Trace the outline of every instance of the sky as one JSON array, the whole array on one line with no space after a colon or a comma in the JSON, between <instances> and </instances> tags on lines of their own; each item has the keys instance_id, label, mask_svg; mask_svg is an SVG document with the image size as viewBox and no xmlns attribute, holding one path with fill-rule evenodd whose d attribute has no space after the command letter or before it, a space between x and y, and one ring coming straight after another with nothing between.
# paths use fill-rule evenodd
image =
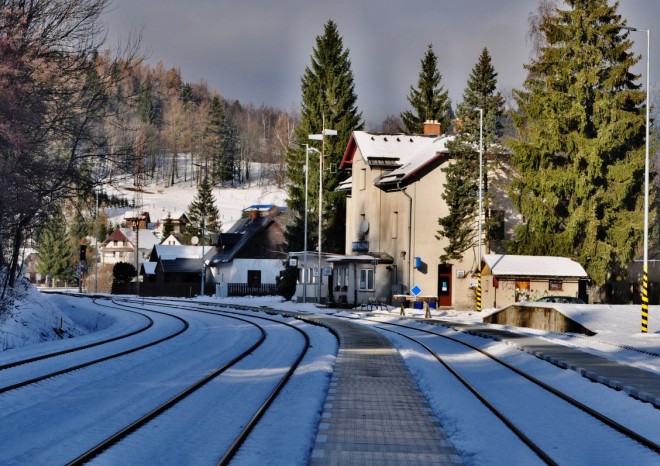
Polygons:
<instances>
[{"instance_id":1,"label":"sky","mask_svg":"<svg viewBox=\"0 0 660 466\"><path fill-rule=\"evenodd\" d=\"M536 10L538 0L418 0L411 2L387 0L279 0L275 2L267 0L234 1L224 0L113 0L104 19L108 28L108 47L115 47L120 39L125 41L131 31L142 31L142 46L148 53L148 62L154 65L161 60L167 68L179 68L187 82L206 81L211 89L227 99L290 110L300 105L300 79L310 62L316 37L323 34L323 26L330 19L336 22L352 64L359 109L369 129L371 125L379 126L386 116L399 114L409 108L406 98L411 85L416 85L426 47L431 42L438 57L438 69L454 106L460 102L469 75L484 47L490 51L501 91L506 97L512 88L521 88L525 75L523 64L529 62L531 46L527 36L529 15ZM660 3L656 0L623 0L618 10L631 26L641 29L653 27L653 19L660 18ZM660 81L660 47L653 47L654 31L651 31L651 82ZM646 39L644 32L633 33L635 53L642 54L642 62L635 71L645 73Z\"/></svg>"}]
</instances>

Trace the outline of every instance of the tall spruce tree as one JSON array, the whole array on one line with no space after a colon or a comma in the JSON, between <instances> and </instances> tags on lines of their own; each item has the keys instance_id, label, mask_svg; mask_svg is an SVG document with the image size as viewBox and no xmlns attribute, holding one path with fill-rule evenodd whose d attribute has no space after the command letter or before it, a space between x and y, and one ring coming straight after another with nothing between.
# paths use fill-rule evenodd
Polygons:
<instances>
[{"instance_id":1,"label":"tall spruce tree","mask_svg":"<svg viewBox=\"0 0 660 466\"><path fill-rule=\"evenodd\" d=\"M503 132L502 121L504 100L497 90L497 74L492 64L488 50L484 48L468 79L462 102L457 109L456 137L447 145L453 162L443 169L448 179L442 197L450 208L447 216L439 219L440 229L436 237L449 239L449 244L440 258L444 262L462 259L465 252L476 245L477 240L479 164L480 120L479 108L483 109L483 133L484 159L483 182L484 192L483 205L488 209L490 194L487 188L488 170L497 160L497 155L500 151L500 141ZM484 230L488 231L488 220Z\"/></svg>"},{"instance_id":2,"label":"tall spruce tree","mask_svg":"<svg viewBox=\"0 0 660 466\"><path fill-rule=\"evenodd\" d=\"M232 164L233 151L225 151L230 134L228 134L228 127L229 123L226 117L224 106L219 96L215 95L211 100L209 107L208 120L204 133L204 139L205 155L210 162L211 176L213 184L220 183L233 180L234 175L234 170Z\"/></svg>"},{"instance_id":3,"label":"tall spruce tree","mask_svg":"<svg viewBox=\"0 0 660 466\"><path fill-rule=\"evenodd\" d=\"M90 232L90 227L89 222L84 216L82 212L82 203L76 207L74 217L71 226L70 230L71 236L79 240L87 236Z\"/></svg>"},{"instance_id":4,"label":"tall spruce tree","mask_svg":"<svg viewBox=\"0 0 660 466\"><path fill-rule=\"evenodd\" d=\"M539 18L538 30L541 35L539 54L526 68L529 72L523 89L514 93L520 111L513 120L518 133L511 142L512 160L517 173L511 184L511 196L526 222L516 230L515 240L510 246L513 253L567 256L578 260L597 284L604 283L608 268L626 263L633 258L642 235L645 113L644 94L630 70L640 60L630 52L632 44L628 32L621 29L626 23L617 13L618 2L611 7L606 0L566 0L567 9L555 9Z\"/></svg>"},{"instance_id":5,"label":"tall spruce tree","mask_svg":"<svg viewBox=\"0 0 660 466\"><path fill-rule=\"evenodd\" d=\"M55 279L59 279L69 281L75 279L75 265L72 259L75 253L72 248L70 239L67 232L64 216L57 211L41 231L40 236L38 249L39 255L39 262L37 266L38 272L43 276L49 276Z\"/></svg>"},{"instance_id":6,"label":"tall spruce tree","mask_svg":"<svg viewBox=\"0 0 660 466\"><path fill-rule=\"evenodd\" d=\"M312 144L307 135L321 133L324 128L337 130L337 135L326 137L323 148L319 143L316 148L325 154L323 177L323 246L323 252L345 252L345 196L335 192L335 188L346 177L337 170L352 131L361 129L363 124L361 114L357 109L353 75L348 49L344 49L336 24L331 20L324 25L324 34L317 37L310 64L306 69L301 80L302 99L301 108L301 124L296 130L296 140L301 144ZM293 218L287 229L287 236L290 250L302 250L304 242L305 156L305 147L290 148L287 153L288 199L287 203ZM314 225L314 219L318 217L319 155L310 152L309 191L309 213L310 225ZM312 249L316 236L316 228L310 227L308 247Z\"/></svg>"},{"instance_id":7,"label":"tall spruce tree","mask_svg":"<svg viewBox=\"0 0 660 466\"><path fill-rule=\"evenodd\" d=\"M219 219L219 212L216 206L216 200L212 190L212 186L208 177L204 177L198 186L198 190L190 205L189 203L187 214L189 221L185 228L185 236L184 241L188 241L192 236L196 236L201 239L202 237L202 228L204 223L204 236L208 236L211 233L216 233L220 231L221 223Z\"/></svg>"},{"instance_id":8,"label":"tall spruce tree","mask_svg":"<svg viewBox=\"0 0 660 466\"><path fill-rule=\"evenodd\" d=\"M407 99L413 110L404 111L401 116L406 132L419 134L423 133L423 123L428 120L438 120L441 124L444 132L450 127L452 117L451 102L448 96L448 92L441 83L442 78L437 66L437 57L430 43L421 62L421 69L416 89L411 85Z\"/></svg>"}]
</instances>

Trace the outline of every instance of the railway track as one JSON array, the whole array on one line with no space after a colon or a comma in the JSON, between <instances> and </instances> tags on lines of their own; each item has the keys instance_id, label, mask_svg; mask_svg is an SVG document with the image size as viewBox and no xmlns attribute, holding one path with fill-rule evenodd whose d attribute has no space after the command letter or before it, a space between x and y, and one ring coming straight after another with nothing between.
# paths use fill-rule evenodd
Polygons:
<instances>
[{"instance_id":1,"label":"railway track","mask_svg":"<svg viewBox=\"0 0 660 466\"><path fill-rule=\"evenodd\" d=\"M436 331L371 319L359 319L368 321L382 331L409 341L431 356L454 377L546 464L582 464L585 460L595 464L622 464L627 458L616 459L618 450L630 451L629 442L637 444L640 455L635 464L652 464L659 459L660 445L616 421L479 347L450 334L452 330ZM561 432L563 428L571 438L551 437L543 432ZM581 458L585 451L591 451L593 458ZM583 448L571 451L571 445L581 444ZM597 461L598 456L604 458L605 462ZM520 408L528 405L528 410Z\"/></svg>"},{"instance_id":2,"label":"railway track","mask_svg":"<svg viewBox=\"0 0 660 466\"><path fill-rule=\"evenodd\" d=\"M254 315L248 316L224 309L201 309L195 306L176 304L165 301L159 301L159 305L174 309L213 314L236 320L255 327L260 331L260 338L251 346L226 363L212 371L206 376L183 390L173 397L119 431L88 450L72 461L67 465L80 465L89 462L98 456L109 457L111 462L113 457L122 458L121 442L129 435L140 436L139 431L153 421L175 425L182 424L177 418L185 414L174 412L177 406L189 401L199 393L204 387L213 382L223 383L221 379L233 368L258 352L263 345L265 348L268 333L264 326L255 321L268 322L272 324L283 325L302 336L303 345L293 356L286 370L264 396L259 396L250 410L254 414L248 419L242 420L240 427L223 439L218 439L218 444L227 446L217 461L218 465L227 465L237 453L240 447L296 370L307 353L310 345L310 339L306 332L291 324L267 317ZM243 306L236 306L244 311L263 311L262 309ZM277 348L268 347L261 351L272 352ZM136 302L129 299L122 302ZM168 420L162 419L169 416Z\"/></svg>"},{"instance_id":3,"label":"railway track","mask_svg":"<svg viewBox=\"0 0 660 466\"><path fill-rule=\"evenodd\" d=\"M98 456L111 457L150 429L169 423L175 426L170 432L180 432L180 422L208 424L218 419L223 428L218 437L207 440L215 449L208 464L226 464L235 454L284 387L309 348L309 336L295 325L268 316L227 309L202 309L198 306L173 303L122 300L108 305L151 316L159 323L167 322L167 335L156 338L158 324L143 324L139 333L127 332L119 338L113 338L7 364L1 372L3 381L8 380L7 374L17 371L34 374L38 371L34 365L58 366L58 370L42 371L35 377L14 378L13 383L5 384L0 401L0 435L3 439L0 460L1 464L82 464ZM136 451L151 455L174 445L181 445L180 438L170 442L158 440L150 446L148 433L143 445L115 463L123 465L128 457L134 465L141 461L132 458ZM223 408L216 403L208 404L220 387L224 392ZM184 429L199 440L201 430ZM77 364L59 363L60 358L78 360ZM195 410L200 412L192 421L187 414ZM149 344L144 344L145 332L151 333ZM269 366L269 358L277 357L277 364ZM244 405L249 397L250 410ZM239 414L230 414L232 407ZM123 351L113 350L120 345ZM149 455L143 464L150 463Z\"/></svg>"},{"instance_id":4,"label":"railway track","mask_svg":"<svg viewBox=\"0 0 660 466\"><path fill-rule=\"evenodd\" d=\"M139 328L121 335L62 350L22 359L3 364L0 368L0 375L3 381L0 387L0 394L35 384L54 377L70 373L91 366L95 365L139 351L159 344L180 335L188 329L188 322L176 316L167 316L179 322L178 328L161 337L150 339L144 343L137 344L127 349L115 350L109 347L113 343L133 337L146 334L153 326L153 318L146 313L133 310L128 311L143 316L147 323ZM69 363L65 356L86 351L90 353L89 358L83 362ZM34 365L41 366L36 370L40 375L24 377L20 373L28 373L33 374L35 370ZM156 314L167 315L158 311L150 311ZM52 370L52 366L60 367L56 370ZM102 303L98 304L102 306L108 306ZM92 353L91 349L98 350ZM99 352L104 354L98 357ZM58 357L61 361L55 361Z\"/></svg>"}]
</instances>

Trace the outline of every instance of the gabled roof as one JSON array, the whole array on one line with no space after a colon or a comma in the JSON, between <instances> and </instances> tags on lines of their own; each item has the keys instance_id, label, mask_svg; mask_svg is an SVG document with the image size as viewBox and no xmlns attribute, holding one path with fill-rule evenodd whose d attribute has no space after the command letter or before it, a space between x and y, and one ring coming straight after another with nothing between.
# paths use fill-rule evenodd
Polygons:
<instances>
[{"instance_id":1,"label":"gabled roof","mask_svg":"<svg viewBox=\"0 0 660 466\"><path fill-rule=\"evenodd\" d=\"M178 273L197 274L201 274L202 263L200 259L179 259L163 260L162 258L160 262L164 273Z\"/></svg>"},{"instance_id":2,"label":"gabled roof","mask_svg":"<svg viewBox=\"0 0 660 466\"><path fill-rule=\"evenodd\" d=\"M397 185L404 185L410 182L426 168L438 163L448 157L446 143L452 140L454 136L428 137L430 136L396 134L392 135L372 133L361 131L353 131L339 168L345 168L352 164L358 150L365 162L372 167L391 169L375 184L380 188L386 190L398 189ZM346 190L349 185L344 181L338 190Z\"/></svg>"},{"instance_id":3,"label":"gabled roof","mask_svg":"<svg viewBox=\"0 0 660 466\"><path fill-rule=\"evenodd\" d=\"M498 277L508 276L513 277L554 277L577 278L589 278L583 267L578 263L568 258L562 257L546 256L507 255L491 254L487 254L482 258L491 271L492 275Z\"/></svg>"},{"instance_id":4,"label":"gabled roof","mask_svg":"<svg viewBox=\"0 0 660 466\"><path fill-rule=\"evenodd\" d=\"M142 275L154 275L157 264L157 262L143 262L141 265L142 271Z\"/></svg>"},{"instance_id":5,"label":"gabled roof","mask_svg":"<svg viewBox=\"0 0 660 466\"><path fill-rule=\"evenodd\" d=\"M151 250L156 244L159 244L160 240L157 238L152 230L144 229L140 229L138 235L139 233L138 240L138 246L140 250L147 249Z\"/></svg>"},{"instance_id":6,"label":"gabled roof","mask_svg":"<svg viewBox=\"0 0 660 466\"><path fill-rule=\"evenodd\" d=\"M276 216L282 209L270 206L269 211L271 215L261 215L254 217L240 219L225 233L219 234L217 247L219 251L210 261L210 266L216 266L222 263L232 262L237 255L248 245L251 239L261 232L267 230L273 223L281 225Z\"/></svg>"},{"instance_id":7,"label":"gabled roof","mask_svg":"<svg viewBox=\"0 0 660 466\"><path fill-rule=\"evenodd\" d=\"M134 233L130 229L120 228L116 228L105 240L103 243L104 245L112 241L127 241L133 244Z\"/></svg>"},{"instance_id":8,"label":"gabled roof","mask_svg":"<svg viewBox=\"0 0 660 466\"><path fill-rule=\"evenodd\" d=\"M152 251L152 255L154 251L157 258L161 260L190 259L202 259L202 246L173 245L157 244ZM208 250L212 248L206 247L204 252L208 252Z\"/></svg>"}]
</instances>

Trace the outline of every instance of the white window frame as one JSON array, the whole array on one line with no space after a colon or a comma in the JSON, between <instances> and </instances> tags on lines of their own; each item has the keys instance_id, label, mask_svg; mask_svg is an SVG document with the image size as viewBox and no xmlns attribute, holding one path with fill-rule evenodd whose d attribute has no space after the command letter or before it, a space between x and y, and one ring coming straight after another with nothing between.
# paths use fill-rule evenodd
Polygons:
<instances>
[{"instance_id":1,"label":"white window frame","mask_svg":"<svg viewBox=\"0 0 660 466\"><path fill-rule=\"evenodd\" d=\"M348 287L348 267L337 267L336 270L336 279L335 286L340 287Z\"/></svg>"},{"instance_id":2,"label":"white window frame","mask_svg":"<svg viewBox=\"0 0 660 466\"><path fill-rule=\"evenodd\" d=\"M359 291L374 291L374 278L375 276L373 268L364 268L359 270Z\"/></svg>"}]
</instances>

